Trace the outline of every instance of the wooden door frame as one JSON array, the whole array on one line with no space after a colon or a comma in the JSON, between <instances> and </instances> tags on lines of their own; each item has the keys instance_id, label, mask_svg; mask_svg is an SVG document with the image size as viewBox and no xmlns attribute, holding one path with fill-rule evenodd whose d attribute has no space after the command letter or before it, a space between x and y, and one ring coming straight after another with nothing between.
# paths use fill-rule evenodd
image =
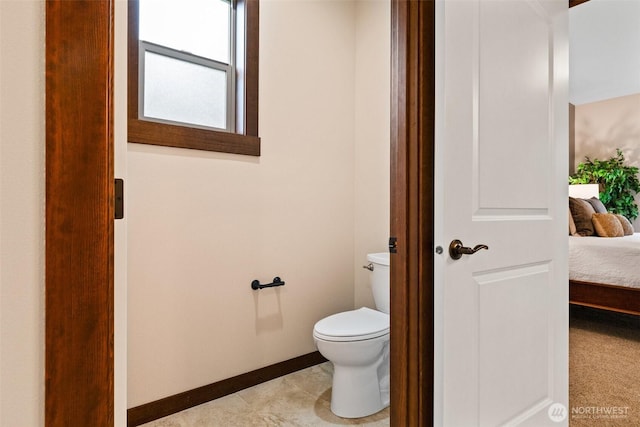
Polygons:
<instances>
[{"instance_id":1,"label":"wooden door frame","mask_svg":"<svg viewBox=\"0 0 640 427\"><path fill-rule=\"evenodd\" d=\"M46 140L47 160L46 235L45 426L83 425L102 426L114 425L114 409L113 200L113 19L114 0L47 0L46 59ZM391 233L397 238L398 249L391 262L392 287L391 328L391 420L393 426L428 426L433 424L433 184L435 45L434 30L435 6L434 0L420 1L391 0L392 17L391 174Z\"/></svg>"},{"instance_id":2,"label":"wooden door frame","mask_svg":"<svg viewBox=\"0 0 640 427\"><path fill-rule=\"evenodd\" d=\"M391 424L395 426L433 426L434 336L433 307L434 173L435 78L435 0L415 1L392 0L391 149L391 235L397 238L397 253L391 257L391 370L392 401L391 406Z\"/></svg>"},{"instance_id":3,"label":"wooden door frame","mask_svg":"<svg viewBox=\"0 0 640 427\"><path fill-rule=\"evenodd\" d=\"M80 425L87 426L114 426L114 288L113 129L112 109L113 87L113 0L46 0L46 170L45 375L45 425L49 427Z\"/></svg>"}]
</instances>

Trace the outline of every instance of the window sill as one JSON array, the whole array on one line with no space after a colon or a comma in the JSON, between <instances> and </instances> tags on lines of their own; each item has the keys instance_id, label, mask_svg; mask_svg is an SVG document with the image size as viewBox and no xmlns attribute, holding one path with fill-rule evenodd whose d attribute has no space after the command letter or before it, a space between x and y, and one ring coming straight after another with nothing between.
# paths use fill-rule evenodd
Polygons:
<instances>
[{"instance_id":1,"label":"window sill","mask_svg":"<svg viewBox=\"0 0 640 427\"><path fill-rule=\"evenodd\" d=\"M256 136L222 132L151 122L134 119L128 119L128 138L129 142L209 151L256 156L260 156L260 138Z\"/></svg>"}]
</instances>

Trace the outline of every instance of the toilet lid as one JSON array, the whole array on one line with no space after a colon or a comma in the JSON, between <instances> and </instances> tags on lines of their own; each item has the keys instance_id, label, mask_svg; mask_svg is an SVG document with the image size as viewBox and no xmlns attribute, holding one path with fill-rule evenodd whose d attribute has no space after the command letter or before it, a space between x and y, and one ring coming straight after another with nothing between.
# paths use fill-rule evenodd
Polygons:
<instances>
[{"instance_id":1,"label":"toilet lid","mask_svg":"<svg viewBox=\"0 0 640 427\"><path fill-rule=\"evenodd\" d=\"M359 309L335 314L327 317L317 322L314 328L314 337L328 341L357 341L375 338L382 336L389 333L389 315L366 307L363 307Z\"/></svg>"}]
</instances>

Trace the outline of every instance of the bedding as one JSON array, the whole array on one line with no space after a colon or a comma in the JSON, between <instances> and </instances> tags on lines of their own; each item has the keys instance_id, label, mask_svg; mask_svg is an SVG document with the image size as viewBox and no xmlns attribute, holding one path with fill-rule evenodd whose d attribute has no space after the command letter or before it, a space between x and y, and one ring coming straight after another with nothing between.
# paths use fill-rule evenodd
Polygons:
<instances>
[{"instance_id":1,"label":"bedding","mask_svg":"<svg viewBox=\"0 0 640 427\"><path fill-rule=\"evenodd\" d=\"M591 236L595 234L595 230L592 221L592 216L596 213L592 205L585 200L571 197L569 197L569 206L578 234L582 236Z\"/></svg>"},{"instance_id":2,"label":"bedding","mask_svg":"<svg viewBox=\"0 0 640 427\"><path fill-rule=\"evenodd\" d=\"M593 213L592 220L597 237L598 236L607 238L616 237L621 237L625 235L623 227L619 219L614 214L606 213Z\"/></svg>"},{"instance_id":3,"label":"bedding","mask_svg":"<svg viewBox=\"0 0 640 427\"><path fill-rule=\"evenodd\" d=\"M596 197L592 197L588 199L583 199L587 202L592 205L593 208L596 213L607 213L607 210L603 203Z\"/></svg>"},{"instance_id":4,"label":"bedding","mask_svg":"<svg viewBox=\"0 0 640 427\"><path fill-rule=\"evenodd\" d=\"M577 229L571 213L571 212L570 208L568 212L569 230L569 235L576 236L577 234Z\"/></svg>"},{"instance_id":5,"label":"bedding","mask_svg":"<svg viewBox=\"0 0 640 427\"><path fill-rule=\"evenodd\" d=\"M626 235L630 235L634 234L634 230L633 226L629 220L625 217L622 215L618 214L614 214L618 219L620 222L623 228L623 234Z\"/></svg>"},{"instance_id":6,"label":"bedding","mask_svg":"<svg viewBox=\"0 0 640 427\"><path fill-rule=\"evenodd\" d=\"M630 287L640 288L640 233L636 233L627 236L607 238L597 237L581 237L569 236L569 263L570 269L569 276L570 280Z\"/></svg>"}]
</instances>

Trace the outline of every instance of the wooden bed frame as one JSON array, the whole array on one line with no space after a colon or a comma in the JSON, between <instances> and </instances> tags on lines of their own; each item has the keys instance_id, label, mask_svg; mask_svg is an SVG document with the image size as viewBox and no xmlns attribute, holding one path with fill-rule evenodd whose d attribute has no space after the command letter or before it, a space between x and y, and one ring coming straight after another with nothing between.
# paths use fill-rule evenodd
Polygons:
<instances>
[{"instance_id":1,"label":"wooden bed frame","mask_svg":"<svg viewBox=\"0 0 640 427\"><path fill-rule=\"evenodd\" d=\"M578 305L636 315L640 315L640 288L635 288L612 285L570 280L569 283L569 300L570 304Z\"/></svg>"}]
</instances>

